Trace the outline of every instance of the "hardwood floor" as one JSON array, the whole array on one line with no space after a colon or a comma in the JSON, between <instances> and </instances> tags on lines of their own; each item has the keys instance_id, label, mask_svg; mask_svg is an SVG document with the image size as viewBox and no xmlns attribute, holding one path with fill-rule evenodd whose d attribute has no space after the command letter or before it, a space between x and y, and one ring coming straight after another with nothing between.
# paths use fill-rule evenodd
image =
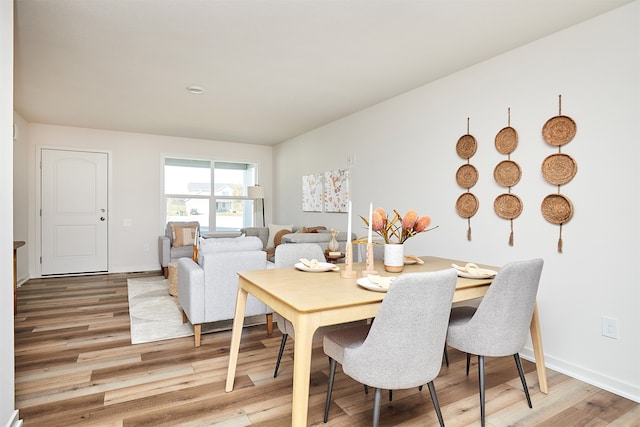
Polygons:
<instances>
[{"instance_id":1,"label":"hardwood floor","mask_svg":"<svg viewBox=\"0 0 640 427\"><path fill-rule=\"evenodd\" d=\"M203 335L201 348L193 348L193 336L146 344L130 345L130 337L126 279L140 274L109 275L31 280L18 289L18 313L15 318L16 406L25 426L290 426L292 375L292 339L288 342L278 378L271 378L281 336L278 331L267 337L265 326L250 327L244 330L234 392L224 392L230 340L230 331ZM487 359L487 426L640 426L640 405L636 403L553 371L549 371L550 395L540 394L534 364L523 360L534 409L527 406L512 358ZM465 376L465 356L450 348L450 367L444 367L435 382L446 426L451 427L480 425L476 365L472 366L473 375ZM373 393L366 395L362 386L338 371L328 426L366 426L371 424ZM438 425L426 386L422 392L416 389L394 391L393 402L383 401L381 426ZM319 344L313 356L309 408L309 424L321 426L327 382L328 363Z\"/></svg>"}]
</instances>

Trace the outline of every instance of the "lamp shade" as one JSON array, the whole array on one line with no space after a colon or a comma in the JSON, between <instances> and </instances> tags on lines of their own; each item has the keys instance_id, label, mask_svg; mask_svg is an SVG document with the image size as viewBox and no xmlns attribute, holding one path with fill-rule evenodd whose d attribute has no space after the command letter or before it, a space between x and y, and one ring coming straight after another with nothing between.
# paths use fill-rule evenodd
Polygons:
<instances>
[{"instance_id":1,"label":"lamp shade","mask_svg":"<svg viewBox=\"0 0 640 427\"><path fill-rule=\"evenodd\" d=\"M264 188L258 185L254 186L249 186L247 187L248 191L248 198L251 199L264 199Z\"/></svg>"}]
</instances>

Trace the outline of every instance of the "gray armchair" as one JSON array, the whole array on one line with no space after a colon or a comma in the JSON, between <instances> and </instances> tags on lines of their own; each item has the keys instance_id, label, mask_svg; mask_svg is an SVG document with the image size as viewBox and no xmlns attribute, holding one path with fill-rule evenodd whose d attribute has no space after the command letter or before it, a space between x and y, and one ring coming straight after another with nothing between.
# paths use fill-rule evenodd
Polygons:
<instances>
[{"instance_id":1,"label":"gray armchair","mask_svg":"<svg viewBox=\"0 0 640 427\"><path fill-rule=\"evenodd\" d=\"M175 261L179 258L188 257L193 257L193 239L200 234L200 226L197 221L185 222L179 222L169 221L166 226L165 235L159 236L158 242L159 246L159 258L160 264L163 270L164 277L168 278L168 267L170 262Z\"/></svg>"},{"instance_id":2,"label":"gray armchair","mask_svg":"<svg viewBox=\"0 0 640 427\"><path fill-rule=\"evenodd\" d=\"M529 261L515 262L506 265L500 270L477 308L464 306L452 308L448 331L447 345L467 353L467 376L469 372L470 354L478 355L480 405L481 414L481 425L485 426L485 377L484 356L494 357L513 356L515 360L528 405L532 406L518 351L523 348L527 338L536 300L536 296L543 266L543 259L534 259Z\"/></svg>"},{"instance_id":3,"label":"gray armchair","mask_svg":"<svg viewBox=\"0 0 640 427\"><path fill-rule=\"evenodd\" d=\"M457 280L457 273L452 269L432 272L402 274L392 283L371 326L360 326L328 332L324 337L323 347L330 360L330 370L324 421L327 422L337 361L342 364L344 373L361 383L375 388L373 426L378 425L380 411L381 389L403 389L417 387L427 383L440 425L444 425L433 381L440 372L450 310Z\"/></svg>"}]
</instances>

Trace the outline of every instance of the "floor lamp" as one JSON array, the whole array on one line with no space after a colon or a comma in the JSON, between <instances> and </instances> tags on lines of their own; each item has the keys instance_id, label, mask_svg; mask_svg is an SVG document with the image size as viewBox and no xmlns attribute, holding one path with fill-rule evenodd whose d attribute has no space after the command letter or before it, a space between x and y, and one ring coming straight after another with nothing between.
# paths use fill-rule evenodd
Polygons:
<instances>
[{"instance_id":1,"label":"floor lamp","mask_svg":"<svg viewBox=\"0 0 640 427\"><path fill-rule=\"evenodd\" d=\"M263 226L266 226L265 222L264 201L265 192L264 194L264 188L258 185L254 185L256 186L248 186L248 198L256 200L261 199L262 209Z\"/></svg>"}]
</instances>

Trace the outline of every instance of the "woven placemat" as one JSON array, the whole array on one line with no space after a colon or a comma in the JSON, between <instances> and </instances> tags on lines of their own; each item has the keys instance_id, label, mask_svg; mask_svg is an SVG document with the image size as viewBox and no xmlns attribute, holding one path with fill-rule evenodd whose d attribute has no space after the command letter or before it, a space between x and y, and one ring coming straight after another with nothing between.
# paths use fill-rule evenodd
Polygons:
<instances>
[{"instance_id":1,"label":"woven placemat","mask_svg":"<svg viewBox=\"0 0 640 427\"><path fill-rule=\"evenodd\" d=\"M472 157L476 153L477 147L477 143L475 137L469 134L464 134L466 135L461 136L457 142L456 147L457 154L464 159L468 159Z\"/></svg>"},{"instance_id":2,"label":"woven placemat","mask_svg":"<svg viewBox=\"0 0 640 427\"><path fill-rule=\"evenodd\" d=\"M519 166L516 162L509 160L504 160L497 164L494 170L494 178L496 182L500 185L504 187L511 187L517 184L521 177L521 170Z\"/></svg>"},{"instance_id":3,"label":"woven placemat","mask_svg":"<svg viewBox=\"0 0 640 427\"><path fill-rule=\"evenodd\" d=\"M577 128L576 123L570 117L563 115L559 115L551 118L544 124L542 131L542 136L547 143L553 146L561 146L571 141L575 136Z\"/></svg>"},{"instance_id":4,"label":"woven placemat","mask_svg":"<svg viewBox=\"0 0 640 427\"><path fill-rule=\"evenodd\" d=\"M479 205L478 198L477 200L476 196L469 192L461 194L457 200L456 205L456 209L459 215L464 218L469 218L473 216L477 212Z\"/></svg>"},{"instance_id":5,"label":"woven placemat","mask_svg":"<svg viewBox=\"0 0 640 427\"><path fill-rule=\"evenodd\" d=\"M518 144L518 135L516 130L509 126L504 128L499 131L495 138L495 146L498 152L502 154L509 154L513 152L516 148Z\"/></svg>"},{"instance_id":6,"label":"woven placemat","mask_svg":"<svg viewBox=\"0 0 640 427\"><path fill-rule=\"evenodd\" d=\"M523 208L522 202L520 198L514 194L510 193L505 193L500 195L495 199L494 204L494 209L497 215L505 219L514 219L518 217L522 212Z\"/></svg>"},{"instance_id":7,"label":"woven placemat","mask_svg":"<svg viewBox=\"0 0 640 427\"><path fill-rule=\"evenodd\" d=\"M473 165L469 164L465 164L458 169L456 173L456 180L458 184L462 187L467 189L473 187L477 183L478 179L478 171Z\"/></svg>"},{"instance_id":8,"label":"woven placemat","mask_svg":"<svg viewBox=\"0 0 640 427\"><path fill-rule=\"evenodd\" d=\"M569 198L561 194L549 194L543 200L541 206L542 213L545 219L551 223L560 225L569 221L573 215L573 205Z\"/></svg>"},{"instance_id":9,"label":"woven placemat","mask_svg":"<svg viewBox=\"0 0 640 427\"><path fill-rule=\"evenodd\" d=\"M571 181L577 173L577 165L574 159L569 155L562 153L556 153L545 158L542 164L542 174L546 181L555 185L563 185Z\"/></svg>"}]
</instances>

